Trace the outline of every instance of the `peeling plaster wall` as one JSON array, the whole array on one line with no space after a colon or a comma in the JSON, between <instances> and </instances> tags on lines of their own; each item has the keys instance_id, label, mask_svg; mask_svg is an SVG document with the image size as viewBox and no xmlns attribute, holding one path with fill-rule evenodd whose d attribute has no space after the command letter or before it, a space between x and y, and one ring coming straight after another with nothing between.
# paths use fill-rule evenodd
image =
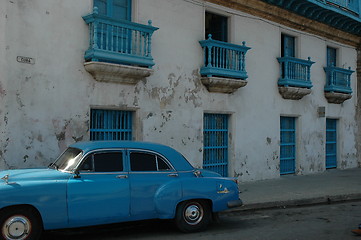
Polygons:
<instances>
[{"instance_id":1,"label":"peeling plaster wall","mask_svg":"<svg viewBox=\"0 0 361 240\"><path fill-rule=\"evenodd\" d=\"M230 132L229 173L243 181L266 179L279 177L280 116L297 116L297 155L296 168L297 174L309 174L325 171L325 117L317 117L317 107L325 106L327 117L339 119L338 167L343 169L357 167L356 146L357 127L355 119L356 91L351 99L342 104L328 104L323 94L325 74L323 68L326 64L326 46L330 44L340 50L340 64L356 70L356 49L297 31L236 11L200 1L160 0L134 0L134 21L145 24L150 18L159 30L154 33L152 40L152 55L155 60L154 73L134 86L95 81L83 66L83 55L88 46L88 29L81 17L92 10L92 0L78 1L75 5L73 0L52 1L40 0L12 0L0 5L6 5L7 21L0 21L0 29L6 28L6 46L4 51L4 37L0 36L0 55L7 59L0 58L0 71L6 70L5 79L0 79L0 99L0 118L6 120L0 123L1 136L0 145L0 168L30 167L48 164L70 143L89 139L89 115L91 107L135 110L135 139L162 143L174 147L186 156L195 167L202 167L203 155L203 113L222 113L230 115ZM204 9L221 13L230 17L230 38L233 43L240 44L244 41L252 48L246 55L246 66L249 77L247 86L231 94L209 93L200 80L199 69L202 65L203 53L198 41L204 39ZM298 101L282 99L278 91L279 65L276 58L280 56L281 32L297 36L298 57L304 59L310 56L315 63L312 67L312 93ZM16 56L30 57L36 60L34 64L17 63ZM352 89L356 90L356 77L352 74ZM0 18L4 19L4 10L0 9Z\"/></svg>"},{"instance_id":2,"label":"peeling plaster wall","mask_svg":"<svg viewBox=\"0 0 361 240\"><path fill-rule=\"evenodd\" d=\"M0 34L0 57L0 73L0 137L0 169L8 168L8 165L5 159L7 140L8 136L7 135L6 124L8 120L7 117L7 112L6 108L7 104L6 102L7 98L6 99L7 93L7 75L6 68L7 70L6 61L6 38L4 34ZM7 20L7 16L6 12L7 8L7 2L2 1L0 4L0 33L4 33L5 31Z\"/></svg>"}]
</instances>

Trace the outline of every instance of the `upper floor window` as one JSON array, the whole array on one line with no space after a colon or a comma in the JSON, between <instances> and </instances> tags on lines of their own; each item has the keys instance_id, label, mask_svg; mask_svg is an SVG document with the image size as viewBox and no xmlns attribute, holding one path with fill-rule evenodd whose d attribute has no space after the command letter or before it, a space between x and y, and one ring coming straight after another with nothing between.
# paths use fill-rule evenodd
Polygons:
<instances>
[{"instance_id":1,"label":"upper floor window","mask_svg":"<svg viewBox=\"0 0 361 240\"><path fill-rule=\"evenodd\" d=\"M228 17L209 12L205 12L205 39L208 39L208 35L210 34L212 35L212 39L220 41L227 42L228 40Z\"/></svg>"},{"instance_id":2,"label":"upper floor window","mask_svg":"<svg viewBox=\"0 0 361 240\"><path fill-rule=\"evenodd\" d=\"M336 48L328 47L327 48L327 66L329 67L333 67L337 66L337 50Z\"/></svg>"},{"instance_id":3,"label":"upper floor window","mask_svg":"<svg viewBox=\"0 0 361 240\"><path fill-rule=\"evenodd\" d=\"M117 20L126 20L131 21L131 0L94 0L94 6L98 8L98 10L99 14L107 16Z\"/></svg>"},{"instance_id":4,"label":"upper floor window","mask_svg":"<svg viewBox=\"0 0 361 240\"><path fill-rule=\"evenodd\" d=\"M283 34L281 36L281 57L296 57L295 50L295 37L289 35Z\"/></svg>"}]
</instances>

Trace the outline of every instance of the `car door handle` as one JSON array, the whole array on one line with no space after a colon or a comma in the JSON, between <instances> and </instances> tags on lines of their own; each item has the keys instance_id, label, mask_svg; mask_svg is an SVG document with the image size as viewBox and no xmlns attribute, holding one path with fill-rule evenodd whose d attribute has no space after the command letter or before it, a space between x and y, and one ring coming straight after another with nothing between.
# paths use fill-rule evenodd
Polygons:
<instances>
[{"instance_id":1,"label":"car door handle","mask_svg":"<svg viewBox=\"0 0 361 240\"><path fill-rule=\"evenodd\" d=\"M129 177L126 175L117 175L116 178L121 179L126 179Z\"/></svg>"},{"instance_id":2,"label":"car door handle","mask_svg":"<svg viewBox=\"0 0 361 240\"><path fill-rule=\"evenodd\" d=\"M167 176L169 177L178 177L178 174L176 173L172 173Z\"/></svg>"}]
</instances>

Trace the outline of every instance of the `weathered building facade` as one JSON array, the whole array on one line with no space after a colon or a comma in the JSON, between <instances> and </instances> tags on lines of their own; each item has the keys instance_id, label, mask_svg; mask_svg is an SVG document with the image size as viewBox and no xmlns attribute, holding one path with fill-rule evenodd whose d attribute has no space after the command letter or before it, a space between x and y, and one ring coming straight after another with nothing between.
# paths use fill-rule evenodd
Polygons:
<instances>
[{"instance_id":1,"label":"weathered building facade","mask_svg":"<svg viewBox=\"0 0 361 240\"><path fill-rule=\"evenodd\" d=\"M309 174L322 172L329 168L352 168L360 166L360 130L357 124L361 119L358 79L360 78L361 0L306 0L302 1L238 0L85 0L79 1L7 0L0 2L0 139L0 169L29 167L49 164L68 144L78 141L114 139L149 141L167 144L182 152L194 166L214 170L226 176L238 177L242 181L276 178L283 174Z\"/></svg>"}]
</instances>

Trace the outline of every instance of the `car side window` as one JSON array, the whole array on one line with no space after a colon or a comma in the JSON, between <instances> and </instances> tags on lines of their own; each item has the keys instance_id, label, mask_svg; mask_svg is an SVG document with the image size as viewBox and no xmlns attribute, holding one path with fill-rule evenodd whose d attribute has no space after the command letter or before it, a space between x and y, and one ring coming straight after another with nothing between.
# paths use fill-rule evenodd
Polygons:
<instances>
[{"instance_id":1,"label":"car side window","mask_svg":"<svg viewBox=\"0 0 361 240\"><path fill-rule=\"evenodd\" d=\"M80 171L96 172L114 172L123 171L123 157L121 152L109 152L105 153L97 153L89 155L85 160L82 165L80 169Z\"/></svg>"},{"instance_id":2,"label":"car side window","mask_svg":"<svg viewBox=\"0 0 361 240\"><path fill-rule=\"evenodd\" d=\"M171 170L171 168L165 160L161 157L157 155L149 153L137 152L132 152L130 155L130 159L131 171L162 171Z\"/></svg>"}]
</instances>

